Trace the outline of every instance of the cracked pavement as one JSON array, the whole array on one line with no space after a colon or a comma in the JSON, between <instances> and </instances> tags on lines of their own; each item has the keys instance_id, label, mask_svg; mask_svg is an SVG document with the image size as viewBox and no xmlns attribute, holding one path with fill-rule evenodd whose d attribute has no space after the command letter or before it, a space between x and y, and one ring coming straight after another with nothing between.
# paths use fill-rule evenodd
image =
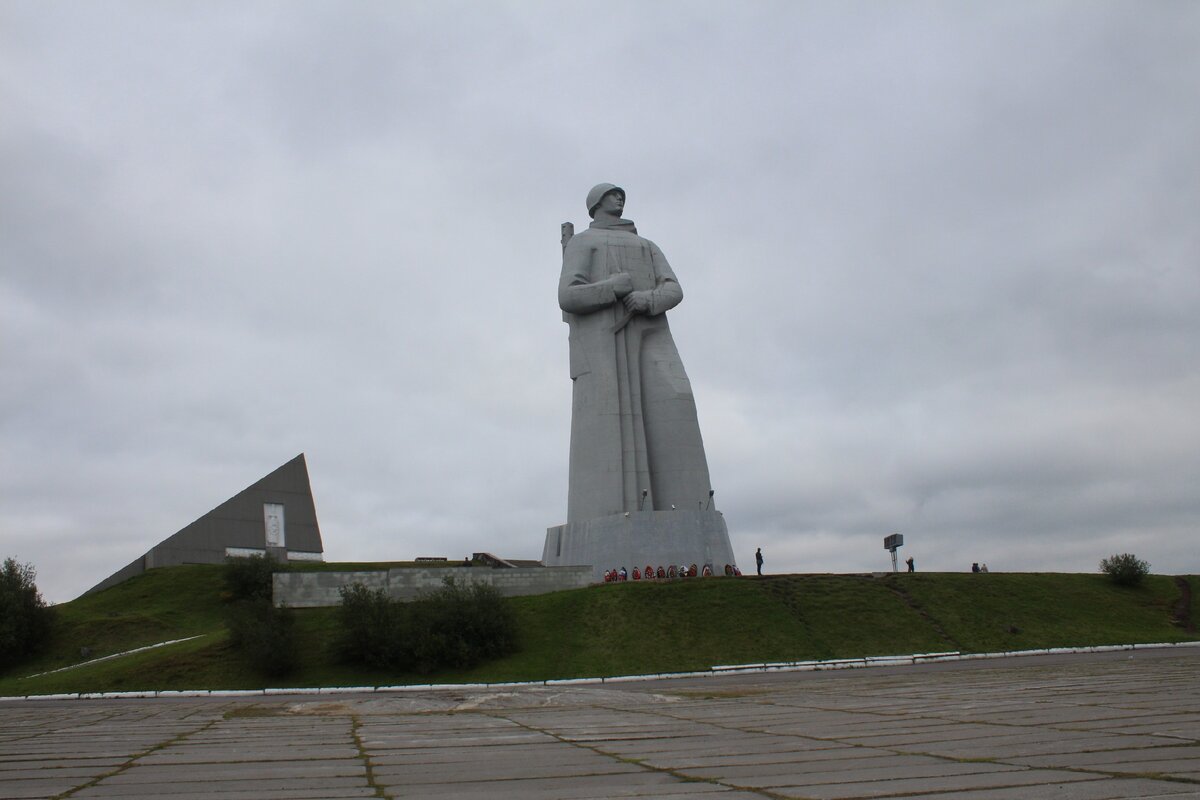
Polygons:
<instances>
[{"instance_id":1,"label":"cracked pavement","mask_svg":"<svg viewBox=\"0 0 1200 800\"><path fill-rule=\"evenodd\" d=\"M366 694L0 702L0 798L173 798L177 800L280 800L296 798L680 798L711 794L727 800L746 798L924 798L1102 800L1109 798L1200 798L1200 653L1190 648L931 664L852 671L729 675L711 678L546 687Z\"/></svg>"}]
</instances>

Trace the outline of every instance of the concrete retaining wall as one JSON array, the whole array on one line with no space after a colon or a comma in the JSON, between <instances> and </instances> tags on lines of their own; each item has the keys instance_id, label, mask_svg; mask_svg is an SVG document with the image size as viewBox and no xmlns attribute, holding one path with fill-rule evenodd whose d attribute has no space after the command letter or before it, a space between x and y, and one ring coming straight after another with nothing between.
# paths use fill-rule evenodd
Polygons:
<instances>
[{"instance_id":1,"label":"concrete retaining wall","mask_svg":"<svg viewBox=\"0 0 1200 800\"><path fill-rule=\"evenodd\" d=\"M445 577L452 576L459 580L492 585L503 596L532 595L583 587L592 582L591 566L565 566L524 568L436 567L396 568L386 571L332 572L296 572L276 573L273 577L273 597L275 604L298 608L337 606L341 600L339 590L354 583L361 583L372 590L383 589L394 599L405 601L415 599L419 593L440 588Z\"/></svg>"}]
</instances>

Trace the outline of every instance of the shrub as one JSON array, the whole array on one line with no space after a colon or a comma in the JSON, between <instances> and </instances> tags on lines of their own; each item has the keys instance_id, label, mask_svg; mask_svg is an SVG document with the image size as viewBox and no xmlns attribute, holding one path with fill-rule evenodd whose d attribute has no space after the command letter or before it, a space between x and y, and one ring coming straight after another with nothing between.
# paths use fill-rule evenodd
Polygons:
<instances>
[{"instance_id":1,"label":"shrub","mask_svg":"<svg viewBox=\"0 0 1200 800\"><path fill-rule=\"evenodd\" d=\"M338 648L343 658L379 669L428 673L447 668L466 668L516 650L516 619L495 588L479 583L461 583L448 577L440 589L427 593L407 604L391 600L382 589L373 591L358 583L343 589L339 618L341 633Z\"/></svg>"},{"instance_id":2,"label":"shrub","mask_svg":"<svg viewBox=\"0 0 1200 800\"><path fill-rule=\"evenodd\" d=\"M445 668L467 668L514 651L516 642L516 622L511 610L494 587L480 583L461 583L447 576L442 587L421 597L412 603L412 631L409 645L416 671L426 673Z\"/></svg>"},{"instance_id":3,"label":"shrub","mask_svg":"<svg viewBox=\"0 0 1200 800\"><path fill-rule=\"evenodd\" d=\"M53 615L53 611L43 599L35 584L36 571L30 564L19 564L12 558L6 558L0 571L0 670L23 662L37 653L48 639Z\"/></svg>"},{"instance_id":4,"label":"shrub","mask_svg":"<svg viewBox=\"0 0 1200 800\"><path fill-rule=\"evenodd\" d=\"M224 570L225 598L228 602L225 612L225 623L230 635L230 643L259 672L270 677L278 677L291 671L296 666L298 649L296 638L294 612L286 607L276 608L273 604L272 576L274 572L285 571L287 566L266 555L253 555L245 558L227 558Z\"/></svg>"},{"instance_id":5,"label":"shrub","mask_svg":"<svg viewBox=\"0 0 1200 800\"><path fill-rule=\"evenodd\" d=\"M272 677L283 676L296 667L298 648L296 639L294 611L286 606L277 608L272 603L257 600L242 600L231 603L226 612L226 624L230 634L230 642L259 673Z\"/></svg>"},{"instance_id":6,"label":"shrub","mask_svg":"<svg viewBox=\"0 0 1200 800\"><path fill-rule=\"evenodd\" d=\"M246 557L227 557L224 572L224 580L228 598L236 601L245 600L262 600L270 603L272 595L272 573L286 571L287 566L278 562L268 555L256 555Z\"/></svg>"},{"instance_id":7,"label":"shrub","mask_svg":"<svg viewBox=\"0 0 1200 800\"><path fill-rule=\"evenodd\" d=\"M1106 573L1115 584L1125 586L1135 586L1141 583L1144 577L1149 574L1150 566L1146 561L1139 559L1133 554L1125 553L1104 558L1100 563L1100 571Z\"/></svg>"},{"instance_id":8,"label":"shrub","mask_svg":"<svg viewBox=\"0 0 1200 800\"><path fill-rule=\"evenodd\" d=\"M372 591L359 582L340 590L342 600L338 614L340 635L335 645L340 656L346 661L363 664L376 669L409 669L411 665L405 646L407 633L406 614L403 605L392 601L383 590Z\"/></svg>"}]
</instances>

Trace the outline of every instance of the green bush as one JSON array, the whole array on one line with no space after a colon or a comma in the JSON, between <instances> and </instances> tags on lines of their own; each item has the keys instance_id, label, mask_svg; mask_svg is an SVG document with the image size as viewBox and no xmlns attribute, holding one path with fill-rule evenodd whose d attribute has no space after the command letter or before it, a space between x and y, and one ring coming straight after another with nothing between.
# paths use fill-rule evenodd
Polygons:
<instances>
[{"instance_id":1,"label":"green bush","mask_svg":"<svg viewBox=\"0 0 1200 800\"><path fill-rule=\"evenodd\" d=\"M1146 561L1138 559L1134 554L1125 553L1104 558L1100 563L1100 571L1106 573L1115 584L1125 586L1136 586L1149 574L1150 566Z\"/></svg>"},{"instance_id":2,"label":"green bush","mask_svg":"<svg viewBox=\"0 0 1200 800\"><path fill-rule=\"evenodd\" d=\"M230 634L230 642L258 672L270 677L279 677L292 671L296 667L298 651L294 612L287 606L276 608L272 603L259 600L241 600L230 604L226 613L226 624Z\"/></svg>"},{"instance_id":3,"label":"green bush","mask_svg":"<svg viewBox=\"0 0 1200 800\"><path fill-rule=\"evenodd\" d=\"M228 558L224 569L225 597L227 604L224 615L232 646L259 672L269 677L279 677L293 670L297 663L298 651L294 612L286 607L276 608L273 603L272 575L276 572L284 571L288 568L268 555L254 555L244 558Z\"/></svg>"},{"instance_id":4,"label":"green bush","mask_svg":"<svg viewBox=\"0 0 1200 800\"><path fill-rule=\"evenodd\" d=\"M288 567L269 556L256 554L248 557L227 557L224 572L224 580L228 599L236 601L249 600L271 601L272 593L272 573L286 571Z\"/></svg>"},{"instance_id":5,"label":"green bush","mask_svg":"<svg viewBox=\"0 0 1200 800\"><path fill-rule=\"evenodd\" d=\"M343 660L368 666L377 669L410 669L411 665L405 643L408 628L406 610L402 604L392 601L383 590L370 590L359 582L340 589L341 603L338 613L340 635L334 645Z\"/></svg>"},{"instance_id":6,"label":"green bush","mask_svg":"<svg viewBox=\"0 0 1200 800\"><path fill-rule=\"evenodd\" d=\"M0 669L21 663L37 653L48 639L53 612L43 599L35 584L36 571L30 564L18 564L13 558L6 558L0 571Z\"/></svg>"},{"instance_id":7,"label":"green bush","mask_svg":"<svg viewBox=\"0 0 1200 800\"><path fill-rule=\"evenodd\" d=\"M411 631L409 645L417 672L426 673L445 668L465 668L513 652L516 647L516 619L496 589L483 583L461 583L448 576L442 588L424 595L411 604Z\"/></svg>"},{"instance_id":8,"label":"green bush","mask_svg":"<svg viewBox=\"0 0 1200 800\"><path fill-rule=\"evenodd\" d=\"M457 582L452 578L446 578L442 587L407 604L391 600L383 590L370 590L358 583L343 589L339 618L341 634L337 648L344 659L379 669L426 674L448 668L466 668L512 652L516 649L516 618L495 588L482 584Z\"/></svg>"}]
</instances>

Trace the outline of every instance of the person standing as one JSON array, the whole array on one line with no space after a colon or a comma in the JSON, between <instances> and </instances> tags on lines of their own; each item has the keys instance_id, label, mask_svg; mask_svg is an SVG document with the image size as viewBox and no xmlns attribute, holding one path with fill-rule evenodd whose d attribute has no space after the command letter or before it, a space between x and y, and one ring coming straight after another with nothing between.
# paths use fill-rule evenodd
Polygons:
<instances>
[{"instance_id":1,"label":"person standing","mask_svg":"<svg viewBox=\"0 0 1200 800\"><path fill-rule=\"evenodd\" d=\"M764 560L761 550L761 548L757 548L755 557L757 568L757 573L760 577L763 573L762 571Z\"/></svg>"},{"instance_id":2,"label":"person standing","mask_svg":"<svg viewBox=\"0 0 1200 800\"><path fill-rule=\"evenodd\" d=\"M908 572L911 573L915 572L915 563L914 558L910 556L906 561L907 569Z\"/></svg>"}]
</instances>

